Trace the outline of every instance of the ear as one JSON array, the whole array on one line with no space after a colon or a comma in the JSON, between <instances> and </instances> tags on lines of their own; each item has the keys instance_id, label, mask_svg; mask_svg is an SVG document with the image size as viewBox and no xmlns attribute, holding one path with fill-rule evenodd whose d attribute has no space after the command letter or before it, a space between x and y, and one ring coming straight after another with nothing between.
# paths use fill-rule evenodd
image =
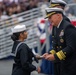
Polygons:
<instances>
[{"instance_id":1,"label":"ear","mask_svg":"<svg viewBox=\"0 0 76 75\"><path fill-rule=\"evenodd\" d=\"M20 35L21 38L23 36L21 32Z\"/></svg>"}]
</instances>

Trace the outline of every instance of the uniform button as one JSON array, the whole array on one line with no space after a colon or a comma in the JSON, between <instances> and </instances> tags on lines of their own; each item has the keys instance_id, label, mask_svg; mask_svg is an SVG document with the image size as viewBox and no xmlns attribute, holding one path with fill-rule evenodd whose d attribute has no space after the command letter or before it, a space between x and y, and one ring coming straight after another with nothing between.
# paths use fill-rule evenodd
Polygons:
<instances>
[{"instance_id":1,"label":"uniform button","mask_svg":"<svg viewBox=\"0 0 76 75\"><path fill-rule=\"evenodd\" d=\"M59 47L62 48L62 46Z\"/></svg>"},{"instance_id":2,"label":"uniform button","mask_svg":"<svg viewBox=\"0 0 76 75\"><path fill-rule=\"evenodd\" d=\"M57 47L58 49L58 46Z\"/></svg>"},{"instance_id":3,"label":"uniform button","mask_svg":"<svg viewBox=\"0 0 76 75\"><path fill-rule=\"evenodd\" d=\"M66 54L66 52L63 53Z\"/></svg>"},{"instance_id":4,"label":"uniform button","mask_svg":"<svg viewBox=\"0 0 76 75\"><path fill-rule=\"evenodd\" d=\"M53 44L53 41L52 42Z\"/></svg>"},{"instance_id":5,"label":"uniform button","mask_svg":"<svg viewBox=\"0 0 76 75\"><path fill-rule=\"evenodd\" d=\"M52 37L54 37L53 35Z\"/></svg>"}]
</instances>

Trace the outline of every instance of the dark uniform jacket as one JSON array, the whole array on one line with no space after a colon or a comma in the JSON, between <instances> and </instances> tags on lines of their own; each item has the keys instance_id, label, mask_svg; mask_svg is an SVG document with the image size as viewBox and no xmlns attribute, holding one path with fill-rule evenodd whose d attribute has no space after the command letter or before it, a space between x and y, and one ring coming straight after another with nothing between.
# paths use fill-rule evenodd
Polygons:
<instances>
[{"instance_id":1,"label":"dark uniform jacket","mask_svg":"<svg viewBox=\"0 0 76 75\"><path fill-rule=\"evenodd\" d=\"M53 38L52 44L53 42L53 50L49 51L53 54L54 54L56 60L54 62L55 71L55 75L76 75L76 28L72 25L71 24L71 23L65 20L64 21L64 17L63 19L59 27L60 28L54 27L53 28L52 36Z\"/></svg>"},{"instance_id":2,"label":"dark uniform jacket","mask_svg":"<svg viewBox=\"0 0 76 75\"><path fill-rule=\"evenodd\" d=\"M19 47L17 51L17 53L15 57L14 56L14 60L15 64L14 62L13 67L12 75L30 75L30 73L34 70L36 70L36 68L33 64L32 66L32 60L33 54L30 48L24 43L22 43ZM18 44L20 43L20 41L16 41L16 43L15 41L12 49L12 53L14 53Z\"/></svg>"},{"instance_id":3,"label":"dark uniform jacket","mask_svg":"<svg viewBox=\"0 0 76 75\"><path fill-rule=\"evenodd\" d=\"M64 15L63 14L63 18L67 21L70 22L70 19Z\"/></svg>"}]
</instances>

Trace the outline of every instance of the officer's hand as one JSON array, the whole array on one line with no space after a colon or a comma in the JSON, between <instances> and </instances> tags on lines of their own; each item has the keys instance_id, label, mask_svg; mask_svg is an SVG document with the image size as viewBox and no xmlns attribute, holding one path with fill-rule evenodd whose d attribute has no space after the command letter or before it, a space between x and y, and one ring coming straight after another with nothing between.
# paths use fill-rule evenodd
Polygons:
<instances>
[{"instance_id":1,"label":"officer's hand","mask_svg":"<svg viewBox=\"0 0 76 75\"><path fill-rule=\"evenodd\" d=\"M46 58L47 54L48 55L50 54L46 53L41 56L44 58Z\"/></svg>"},{"instance_id":2,"label":"officer's hand","mask_svg":"<svg viewBox=\"0 0 76 75\"><path fill-rule=\"evenodd\" d=\"M46 56L45 59L52 61L56 59L55 58L53 54L50 54Z\"/></svg>"},{"instance_id":3,"label":"officer's hand","mask_svg":"<svg viewBox=\"0 0 76 75\"><path fill-rule=\"evenodd\" d=\"M43 58L43 56L37 55L36 54L36 58L39 60Z\"/></svg>"}]
</instances>

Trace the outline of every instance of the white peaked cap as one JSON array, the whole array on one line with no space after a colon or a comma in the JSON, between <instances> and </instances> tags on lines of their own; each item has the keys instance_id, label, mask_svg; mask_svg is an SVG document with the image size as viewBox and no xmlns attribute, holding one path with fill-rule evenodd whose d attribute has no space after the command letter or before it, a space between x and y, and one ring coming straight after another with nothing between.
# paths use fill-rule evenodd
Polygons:
<instances>
[{"instance_id":1,"label":"white peaked cap","mask_svg":"<svg viewBox=\"0 0 76 75\"><path fill-rule=\"evenodd\" d=\"M64 12L63 11L63 9L55 7L53 8L47 8L46 9L45 8L46 12L51 12L49 13L56 11Z\"/></svg>"},{"instance_id":2,"label":"white peaked cap","mask_svg":"<svg viewBox=\"0 0 76 75\"><path fill-rule=\"evenodd\" d=\"M53 8L46 8L46 17L44 18L47 18L52 15L58 12L59 12L63 13L63 9L55 7Z\"/></svg>"},{"instance_id":3,"label":"white peaked cap","mask_svg":"<svg viewBox=\"0 0 76 75\"><path fill-rule=\"evenodd\" d=\"M52 0L49 2L54 3L60 3L66 5L67 3L63 0Z\"/></svg>"},{"instance_id":4,"label":"white peaked cap","mask_svg":"<svg viewBox=\"0 0 76 75\"><path fill-rule=\"evenodd\" d=\"M0 2L3 2L3 0L0 0Z\"/></svg>"},{"instance_id":5,"label":"white peaked cap","mask_svg":"<svg viewBox=\"0 0 76 75\"><path fill-rule=\"evenodd\" d=\"M26 26L24 25L17 25L13 28L12 29L12 33L15 33L20 32L26 30Z\"/></svg>"}]
</instances>

